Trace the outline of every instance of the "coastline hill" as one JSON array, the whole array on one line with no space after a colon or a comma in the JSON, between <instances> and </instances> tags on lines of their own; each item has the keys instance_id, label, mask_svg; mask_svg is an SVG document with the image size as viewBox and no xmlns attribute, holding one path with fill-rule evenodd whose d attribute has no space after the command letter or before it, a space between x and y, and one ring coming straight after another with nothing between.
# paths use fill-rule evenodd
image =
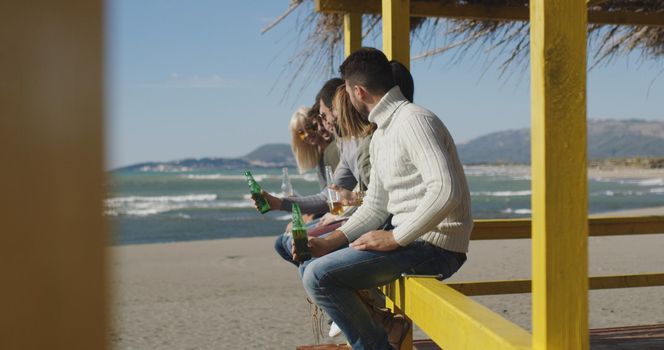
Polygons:
<instances>
[{"instance_id":1,"label":"coastline hill","mask_svg":"<svg viewBox=\"0 0 664 350\"><path fill-rule=\"evenodd\" d=\"M255 150L244 156L239 158L216 158L211 157L201 158L190 158L166 162L145 162L131 165L115 169L112 171L185 171L194 170L217 169L259 168L290 167L296 166L290 145L286 144L267 144L261 146Z\"/></svg>"},{"instance_id":2,"label":"coastline hill","mask_svg":"<svg viewBox=\"0 0 664 350\"><path fill-rule=\"evenodd\" d=\"M588 120L588 151L590 160L599 161L610 159L631 158L664 157L664 121L626 120ZM295 167L295 161L289 144L265 144L241 158L191 158L167 162L148 162L136 164L113 170L116 171L186 171L190 170L254 168ZM464 164L530 164L530 129L525 129L509 130L491 133L458 145L459 156Z\"/></svg>"},{"instance_id":3,"label":"coastline hill","mask_svg":"<svg viewBox=\"0 0 664 350\"><path fill-rule=\"evenodd\" d=\"M626 120L588 120L588 159L593 160L600 160L620 158L647 157L664 157L664 121ZM530 129L524 129L501 131L482 136L465 143L459 144L458 149L463 164L530 164Z\"/></svg>"}]
</instances>

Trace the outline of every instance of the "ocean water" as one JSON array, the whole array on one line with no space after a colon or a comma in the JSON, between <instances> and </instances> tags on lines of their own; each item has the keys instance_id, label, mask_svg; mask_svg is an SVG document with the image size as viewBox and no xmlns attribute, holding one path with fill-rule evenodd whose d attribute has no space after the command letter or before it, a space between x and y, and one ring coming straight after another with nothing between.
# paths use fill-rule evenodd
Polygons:
<instances>
[{"instance_id":1,"label":"ocean water","mask_svg":"<svg viewBox=\"0 0 664 350\"><path fill-rule=\"evenodd\" d=\"M105 213L112 225L113 245L217 239L234 237L277 236L290 220L290 212L272 212L262 215L255 210L250 199L247 184L242 170L222 170L218 171L147 172L114 172L110 174L105 205ZM466 170L472 197L473 216L478 219L485 218L524 218L530 216L530 179L524 167L470 166ZM664 178L636 180L590 178L589 183L589 213L664 205ZM263 188L271 193L280 194L281 178L281 169L250 169ZM316 194L320 189L315 173L302 175L291 175L291 181L296 191L301 195ZM296 169L290 169L289 174L297 174Z\"/></svg>"}]
</instances>

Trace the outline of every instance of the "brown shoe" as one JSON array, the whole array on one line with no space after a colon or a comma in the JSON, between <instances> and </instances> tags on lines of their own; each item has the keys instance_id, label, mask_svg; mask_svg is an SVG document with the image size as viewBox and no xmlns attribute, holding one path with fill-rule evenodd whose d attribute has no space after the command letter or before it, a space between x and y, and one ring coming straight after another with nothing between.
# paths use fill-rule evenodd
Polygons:
<instances>
[{"instance_id":1,"label":"brown shoe","mask_svg":"<svg viewBox=\"0 0 664 350\"><path fill-rule=\"evenodd\" d=\"M402 344L410 330L412 324L402 315L397 314L392 317L388 322L386 329L388 336L388 341L391 346L396 350L400 350Z\"/></svg>"}]
</instances>

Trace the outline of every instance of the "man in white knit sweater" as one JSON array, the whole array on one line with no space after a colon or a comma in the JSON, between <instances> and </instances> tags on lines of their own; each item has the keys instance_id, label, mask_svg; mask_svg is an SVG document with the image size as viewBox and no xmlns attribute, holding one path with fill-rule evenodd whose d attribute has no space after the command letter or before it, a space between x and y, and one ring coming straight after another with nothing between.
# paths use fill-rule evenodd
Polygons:
<instances>
[{"instance_id":1,"label":"man in white knit sweater","mask_svg":"<svg viewBox=\"0 0 664 350\"><path fill-rule=\"evenodd\" d=\"M465 261L473 223L470 210L470 196L464 172L452 138L440 119L433 113L408 101L394 83L388 60L381 51L370 48L362 48L349 56L339 68L346 83L346 88L356 109L377 125L370 147L371 179L364 203L344 225L326 237L310 239L309 246L315 258L302 265L303 283L308 295L335 321L354 349L389 349L399 345L389 343L383 325L372 320L371 313L358 296L357 290L377 287L395 280L403 273L441 275L446 279L457 271ZM390 214L395 228L391 231L377 230Z\"/></svg>"}]
</instances>

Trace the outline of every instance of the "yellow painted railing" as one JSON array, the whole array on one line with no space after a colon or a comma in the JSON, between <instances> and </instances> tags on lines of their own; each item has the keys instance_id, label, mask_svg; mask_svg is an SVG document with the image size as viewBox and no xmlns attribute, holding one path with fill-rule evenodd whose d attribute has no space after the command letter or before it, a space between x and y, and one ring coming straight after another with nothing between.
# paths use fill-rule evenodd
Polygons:
<instances>
[{"instance_id":1,"label":"yellow painted railing","mask_svg":"<svg viewBox=\"0 0 664 350\"><path fill-rule=\"evenodd\" d=\"M531 280L521 279L523 280L493 281L464 282L450 283L446 285L456 290L467 296L493 295L527 293L531 293ZM598 276L589 278L589 286L591 290L602 289L627 288L655 286L664 286L664 273L652 273L648 274L621 275L611 276Z\"/></svg>"},{"instance_id":2,"label":"yellow painted railing","mask_svg":"<svg viewBox=\"0 0 664 350\"><path fill-rule=\"evenodd\" d=\"M384 292L391 302L392 306L402 312L432 338L442 349L493 349L497 350L506 349L531 349L531 337L530 333L448 286L434 279L422 278L402 278L384 288ZM401 348L407 349L409 344Z\"/></svg>"},{"instance_id":3,"label":"yellow painted railing","mask_svg":"<svg viewBox=\"0 0 664 350\"><path fill-rule=\"evenodd\" d=\"M590 236L638 235L645 234L655 234L664 233L664 216L645 216L643 217L596 217L588 219ZM471 238L473 240L514 239L520 239L531 238L531 219L504 219L502 220L476 220L474 226Z\"/></svg>"},{"instance_id":4,"label":"yellow painted railing","mask_svg":"<svg viewBox=\"0 0 664 350\"><path fill-rule=\"evenodd\" d=\"M383 287L389 306L399 312L403 313L424 331L442 348L457 349L532 349L532 339L531 334L468 297L472 296L531 293L532 280L486 281L443 283L433 278L405 277ZM590 236L609 236L664 233L664 216L649 216L645 217L606 217L589 219ZM530 219L509 219L505 220L476 220L472 240L530 238L531 223ZM656 286L664 286L664 273L589 277L589 289L605 289ZM409 339L401 349L408 349L413 339Z\"/></svg>"}]
</instances>

